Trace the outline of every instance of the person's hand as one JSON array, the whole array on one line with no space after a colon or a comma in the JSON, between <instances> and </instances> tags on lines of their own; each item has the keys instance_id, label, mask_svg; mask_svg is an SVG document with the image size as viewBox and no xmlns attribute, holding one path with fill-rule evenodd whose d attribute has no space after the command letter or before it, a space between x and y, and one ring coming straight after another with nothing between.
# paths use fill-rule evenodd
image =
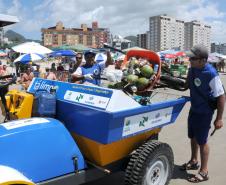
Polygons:
<instances>
[{"instance_id":1,"label":"person's hand","mask_svg":"<svg viewBox=\"0 0 226 185\"><path fill-rule=\"evenodd\" d=\"M93 75L89 73L90 74L86 74L85 73L84 78L88 80L93 80Z\"/></svg>"},{"instance_id":2,"label":"person's hand","mask_svg":"<svg viewBox=\"0 0 226 185\"><path fill-rule=\"evenodd\" d=\"M215 120L214 123L215 129L219 129L223 127L223 120L222 119L220 120Z\"/></svg>"}]
</instances>

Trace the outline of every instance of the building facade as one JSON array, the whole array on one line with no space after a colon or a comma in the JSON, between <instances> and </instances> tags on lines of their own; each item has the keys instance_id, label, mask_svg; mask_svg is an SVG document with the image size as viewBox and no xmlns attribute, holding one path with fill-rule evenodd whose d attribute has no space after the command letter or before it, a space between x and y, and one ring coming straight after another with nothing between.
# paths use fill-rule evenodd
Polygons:
<instances>
[{"instance_id":1,"label":"building facade","mask_svg":"<svg viewBox=\"0 0 226 185\"><path fill-rule=\"evenodd\" d=\"M151 17L149 19L149 26L148 49L150 49L156 51L166 50L169 49L188 50L193 46L197 44L201 44L205 45L208 49L210 52L211 42L210 44L211 34L211 27L202 23L198 21L185 22L185 21L173 18L166 15L161 15L157 16Z\"/></svg>"},{"instance_id":2,"label":"building facade","mask_svg":"<svg viewBox=\"0 0 226 185\"><path fill-rule=\"evenodd\" d=\"M218 43L220 44L215 43L211 43L211 53L215 52L218 53L225 55L226 55L226 43L221 43L223 44Z\"/></svg>"},{"instance_id":3,"label":"building facade","mask_svg":"<svg viewBox=\"0 0 226 185\"><path fill-rule=\"evenodd\" d=\"M210 53L211 47L211 26L204 24L196 20L193 21L185 23L185 50L188 50L193 46L197 44L202 44L207 47L207 48Z\"/></svg>"},{"instance_id":4,"label":"building facade","mask_svg":"<svg viewBox=\"0 0 226 185\"><path fill-rule=\"evenodd\" d=\"M82 23L81 28L66 28L64 27L62 22L58 22L54 27L47 28L43 28L41 29L42 35L42 41L44 46L51 47L57 47L63 45L73 45L82 44L88 47L97 48L103 47L104 42L105 43L109 43L110 41L110 32L108 28L99 28L98 26L98 22L93 22L91 28L87 27L87 25Z\"/></svg>"},{"instance_id":5,"label":"building facade","mask_svg":"<svg viewBox=\"0 0 226 185\"><path fill-rule=\"evenodd\" d=\"M184 48L184 21L173 18L166 15L161 15L159 16L154 16L149 18L149 45L149 49L156 51L158 51L170 49L175 48L180 48L182 51Z\"/></svg>"},{"instance_id":6,"label":"building facade","mask_svg":"<svg viewBox=\"0 0 226 185\"><path fill-rule=\"evenodd\" d=\"M137 37L137 46L145 49L148 49L148 33L143 33L145 34L138 34Z\"/></svg>"}]
</instances>

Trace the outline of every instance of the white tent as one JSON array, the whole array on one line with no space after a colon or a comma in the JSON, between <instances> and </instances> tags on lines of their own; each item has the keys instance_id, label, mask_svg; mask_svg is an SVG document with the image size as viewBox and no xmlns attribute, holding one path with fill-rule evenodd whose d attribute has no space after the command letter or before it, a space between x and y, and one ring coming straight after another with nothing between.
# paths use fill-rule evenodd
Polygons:
<instances>
[{"instance_id":1,"label":"white tent","mask_svg":"<svg viewBox=\"0 0 226 185\"><path fill-rule=\"evenodd\" d=\"M53 51L43 46L38 43L34 42L26 42L21 44L20 44L16 46L12 47L13 50L20 53L32 53L43 54L47 54L52 52Z\"/></svg>"},{"instance_id":2,"label":"white tent","mask_svg":"<svg viewBox=\"0 0 226 185\"><path fill-rule=\"evenodd\" d=\"M223 55L219 53L218 53L215 52L210 54L211 56L215 56L223 59L226 59L226 55Z\"/></svg>"}]
</instances>

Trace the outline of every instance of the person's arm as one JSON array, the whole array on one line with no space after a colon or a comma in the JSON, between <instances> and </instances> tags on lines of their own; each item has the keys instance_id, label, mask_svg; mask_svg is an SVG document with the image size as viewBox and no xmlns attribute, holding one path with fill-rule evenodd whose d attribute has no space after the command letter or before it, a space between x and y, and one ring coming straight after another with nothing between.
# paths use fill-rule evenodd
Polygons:
<instances>
[{"instance_id":1,"label":"person's arm","mask_svg":"<svg viewBox=\"0 0 226 185\"><path fill-rule=\"evenodd\" d=\"M225 101L225 94L221 95L217 98L217 115L215 121L214 120L215 129L221 129L219 128L223 127L223 118L222 120L223 116Z\"/></svg>"},{"instance_id":2,"label":"person's arm","mask_svg":"<svg viewBox=\"0 0 226 185\"><path fill-rule=\"evenodd\" d=\"M222 119L224 110L225 98L225 94L223 86L221 81L219 75L215 76L210 82L209 85L213 93L213 97L217 98L217 114L216 118L214 122L215 129L220 129L223 125L223 121Z\"/></svg>"},{"instance_id":3,"label":"person's arm","mask_svg":"<svg viewBox=\"0 0 226 185\"><path fill-rule=\"evenodd\" d=\"M87 74L83 75L82 72L82 70L80 66L78 69L77 67L77 69L72 75L72 82L75 82L83 80L88 79L92 80L93 79L92 75L94 74Z\"/></svg>"},{"instance_id":4,"label":"person's arm","mask_svg":"<svg viewBox=\"0 0 226 185\"><path fill-rule=\"evenodd\" d=\"M189 89L189 78L191 74L190 69L189 69L187 74L186 81L185 82L183 91L187 91L185 90Z\"/></svg>"},{"instance_id":5,"label":"person's arm","mask_svg":"<svg viewBox=\"0 0 226 185\"><path fill-rule=\"evenodd\" d=\"M107 59L105 63L105 67L109 67L108 66L113 64L113 61L111 56L110 51L107 51L106 55L107 53Z\"/></svg>"}]
</instances>

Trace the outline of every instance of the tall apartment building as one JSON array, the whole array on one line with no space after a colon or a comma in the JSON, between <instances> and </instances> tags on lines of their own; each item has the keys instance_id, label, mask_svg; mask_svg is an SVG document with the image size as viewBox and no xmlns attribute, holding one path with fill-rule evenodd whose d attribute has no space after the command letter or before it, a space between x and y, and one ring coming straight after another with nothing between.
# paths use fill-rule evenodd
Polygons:
<instances>
[{"instance_id":1,"label":"tall apartment building","mask_svg":"<svg viewBox=\"0 0 226 185\"><path fill-rule=\"evenodd\" d=\"M184 21L169 17L170 16L165 15L161 15L159 16L154 16L149 18L149 32L150 30L149 37L149 49L156 51L159 51L174 48L178 48L182 50L184 49Z\"/></svg>"},{"instance_id":2,"label":"tall apartment building","mask_svg":"<svg viewBox=\"0 0 226 185\"><path fill-rule=\"evenodd\" d=\"M145 34L138 34L137 37L137 46L145 49L148 49L148 33L143 33Z\"/></svg>"},{"instance_id":3,"label":"tall apartment building","mask_svg":"<svg viewBox=\"0 0 226 185\"><path fill-rule=\"evenodd\" d=\"M211 26L201 23L200 21L194 20L195 21L187 22L185 24L185 50L188 50L193 46L197 44L202 44L207 47L207 48L210 52L211 48L211 40L210 42L211 36Z\"/></svg>"},{"instance_id":4,"label":"tall apartment building","mask_svg":"<svg viewBox=\"0 0 226 185\"><path fill-rule=\"evenodd\" d=\"M62 22L58 22L54 27L47 28L43 28L41 29L42 35L42 41L44 46L51 47L55 47L67 44L67 45L71 45L82 44L88 47L97 48L102 47L104 42L105 43L109 43L110 41L110 32L108 28L99 28L98 26L98 22L93 22L91 28L87 27L87 25L82 23L81 28L66 28L64 27Z\"/></svg>"},{"instance_id":5,"label":"tall apartment building","mask_svg":"<svg viewBox=\"0 0 226 185\"><path fill-rule=\"evenodd\" d=\"M159 16L150 17L149 20L149 27L150 35L148 39L150 43L149 45L149 49L156 51L171 49L188 50L193 46L197 44L201 44L205 45L208 49L210 52L210 47L211 27L208 25L206 25L197 21L186 22L182 20L177 19L164 15Z\"/></svg>"}]
</instances>

